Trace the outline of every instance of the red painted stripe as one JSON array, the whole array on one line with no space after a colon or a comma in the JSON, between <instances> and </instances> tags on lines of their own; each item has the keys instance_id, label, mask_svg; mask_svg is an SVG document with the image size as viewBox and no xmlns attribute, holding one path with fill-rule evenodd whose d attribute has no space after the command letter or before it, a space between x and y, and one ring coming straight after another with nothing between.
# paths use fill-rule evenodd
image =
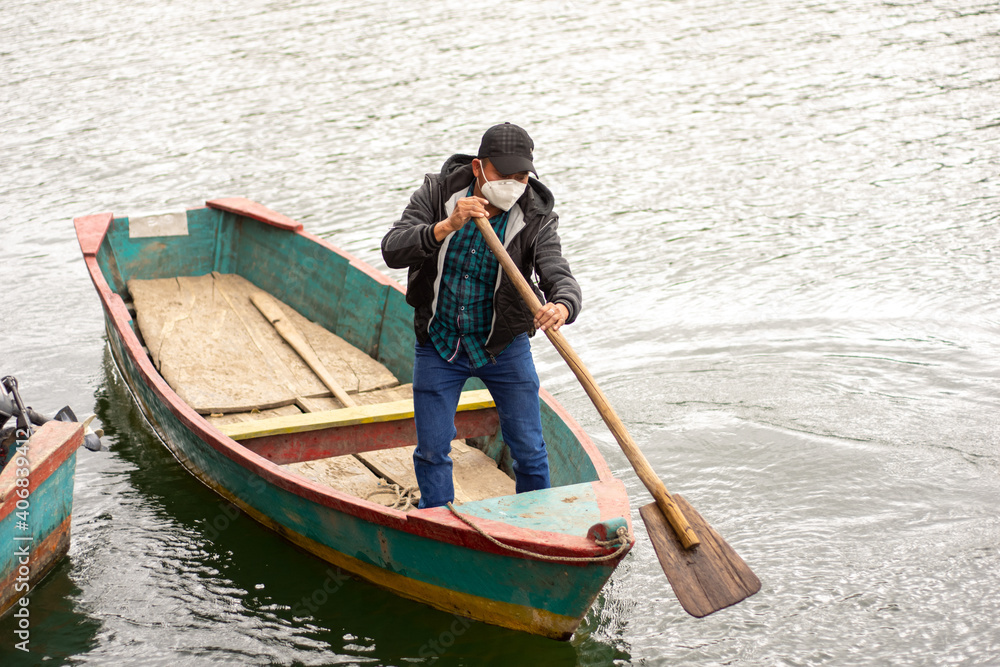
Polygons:
<instances>
[{"instance_id":1,"label":"red painted stripe","mask_svg":"<svg viewBox=\"0 0 1000 667\"><path fill-rule=\"evenodd\" d=\"M29 565L29 589L25 591L16 591L18 574L17 566L0 581L0 616L9 609L23 596L29 593L59 561L68 550L70 543L71 516L67 516L55 529L39 542L32 544Z\"/></svg>"},{"instance_id":2,"label":"red painted stripe","mask_svg":"<svg viewBox=\"0 0 1000 667\"><path fill-rule=\"evenodd\" d=\"M51 421L41 426L34 434L29 442L28 458L30 467L28 493L32 493L42 484L65 462L68 457L74 455L83 440L83 425L75 422L59 422ZM16 503L20 498L16 492L17 467L11 460L0 473L0 521L6 519L16 508Z\"/></svg>"},{"instance_id":3,"label":"red painted stripe","mask_svg":"<svg viewBox=\"0 0 1000 667\"><path fill-rule=\"evenodd\" d=\"M274 211L256 202L240 197L210 200L206 202L209 207L247 217L286 230L300 232L303 228L302 224L288 217Z\"/></svg>"},{"instance_id":4,"label":"red painted stripe","mask_svg":"<svg viewBox=\"0 0 1000 667\"><path fill-rule=\"evenodd\" d=\"M279 434L243 440L241 444L250 450L279 465L299 461L305 461L390 448L416 445L416 433L413 418L384 422L358 424L290 434ZM455 423L459 439L493 435L499 429L499 418L494 407L485 410L463 411L456 414Z\"/></svg>"},{"instance_id":5,"label":"red painted stripe","mask_svg":"<svg viewBox=\"0 0 1000 667\"><path fill-rule=\"evenodd\" d=\"M84 256L95 256L113 219L112 212L74 218L74 224L81 249Z\"/></svg>"}]
</instances>

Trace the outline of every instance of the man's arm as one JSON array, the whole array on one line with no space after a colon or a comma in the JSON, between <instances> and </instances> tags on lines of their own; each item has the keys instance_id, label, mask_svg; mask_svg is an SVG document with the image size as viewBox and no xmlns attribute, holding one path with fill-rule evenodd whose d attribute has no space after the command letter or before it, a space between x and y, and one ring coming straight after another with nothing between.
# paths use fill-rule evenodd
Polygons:
<instances>
[{"instance_id":1,"label":"man's arm","mask_svg":"<svg viewBox=\"0 0 1000 667\"><path fill-rule=\"evenodd\" d=\"M474 196L459 199L450 215L443 220L432 222L438 215L431 200L432 179L427 177L422 187L413 194L399 221L395 223L382 240L383 259L390 268L406 268L415 264L419 264L434 253L448 235L462 228L473 217L486 217L488 200Z\"/></svg>"},{"instance_id":2,"label":"man's arm","mask_svg":"<svg viewBox=\"0 0 1000 667\"><path fill-rule=\"evenodd\" d=\"M568 312L564 323L573 323L582 308L582 292L578 283L570 270L569 262L562 255L560 239L557 232L558 224L558 216L554 214L552 218L544 224L536 239L535 270L539 280L539 287L550 304L565 306Z\"/></svg>"},{"instance_id":3,"label":"man's arm","mask_svg":"<svg viewBox=\"0 0 1000 667\"><path fill-rule=\"evenodd\" d=\"M381 247L384 261L391 268L399 269L421 264L424 260L435 252L441 243L434 235L434 224L436 215L431 195L432 185L432 176L425 176L423 185L414 192L399 221L394 224L382 239Z\"/></svg>"}]
</instances>

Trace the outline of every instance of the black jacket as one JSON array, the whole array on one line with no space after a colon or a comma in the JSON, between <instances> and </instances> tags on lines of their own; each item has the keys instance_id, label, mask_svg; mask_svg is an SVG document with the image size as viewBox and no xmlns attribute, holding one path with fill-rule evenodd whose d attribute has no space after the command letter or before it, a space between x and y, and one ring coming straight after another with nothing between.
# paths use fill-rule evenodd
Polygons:
<instances>
[{"instance_id":1,"label":"black jacket","mask_svg":"<svg viewBox=\"0 0 1000 667\"><path fill-rule=\"evenodd\" d=\"M445 251L450 238L438 243L434 237L433 226L448 217L447 202L456 194L463 197L474 178L470 155L454 155L446 161L439 174L427 174L422 185L412 196L400 219L383 238L381 246L384 260L390 268L409 268L406 301L415 308L414 327L418 342L425 343L429 340L428 329L437 299L436 286L441 253ZM528 187L515 206L523 212L523 220L512 208L504 243L509 254L542 302L563 303L569 310L568 323L576 319L582 304L581 290L561 252L561 243L557 233L558 216L553 210L554 199L547 187L531 177ZM534 334L533 317L508 278L503 275L494 294L494 323L485 346L488 353L496 357L516 336L522 333ZM534 272L538 277L538 286L531 280Z\"/></svg>"}]
</instances>

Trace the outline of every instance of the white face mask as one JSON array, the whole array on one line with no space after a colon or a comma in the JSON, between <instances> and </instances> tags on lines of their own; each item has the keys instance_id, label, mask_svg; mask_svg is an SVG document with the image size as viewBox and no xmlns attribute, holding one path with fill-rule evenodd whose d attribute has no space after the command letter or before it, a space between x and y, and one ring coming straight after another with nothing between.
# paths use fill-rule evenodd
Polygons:
<instances>
[{"instance_id":1,"label":"white face mask","mask_svg":"<svg viewBox=\"0 0 1000 667\"><path fill-rule=\"evenodd\" d=\"M481 188L484 197L494 206L503 211L509 211L525 191L527 184L513 179L505 179L490 181L485 179L485 174L482 170L482 162L480 162L480 169L485 181Z\"/></svg>"}]
</instances>

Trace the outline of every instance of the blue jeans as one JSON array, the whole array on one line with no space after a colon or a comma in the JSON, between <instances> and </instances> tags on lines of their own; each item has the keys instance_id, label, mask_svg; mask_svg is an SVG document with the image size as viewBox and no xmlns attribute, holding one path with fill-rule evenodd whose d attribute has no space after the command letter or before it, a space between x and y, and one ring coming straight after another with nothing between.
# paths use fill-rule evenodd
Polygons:
<instances>
[{"instance_id":1,"label":"blue jeans","mask_svg":"<svg viewBox=\"0 0 1000 667\"><path fill-rule=\"evenodd\" d=\"M451 364L443 359L432 344L416 345L413 384L415 419L418 443L413 456L414 467L421 494L419 508L438 507L455 500L450 442L457 436L454 419L461 392L466 380L471 377L479 377L490 391L498 411L502 436L513 457L517 493L550 487L548 458L541 427L538 378L531 355L528 336L523 334L516 337L509 347L492 362L478 368L472 368L469 358L462 350Z\"/></svg>"}]
</instances>

